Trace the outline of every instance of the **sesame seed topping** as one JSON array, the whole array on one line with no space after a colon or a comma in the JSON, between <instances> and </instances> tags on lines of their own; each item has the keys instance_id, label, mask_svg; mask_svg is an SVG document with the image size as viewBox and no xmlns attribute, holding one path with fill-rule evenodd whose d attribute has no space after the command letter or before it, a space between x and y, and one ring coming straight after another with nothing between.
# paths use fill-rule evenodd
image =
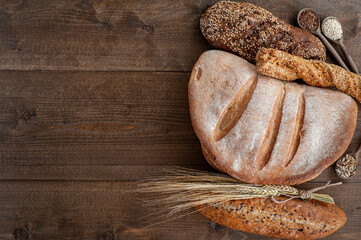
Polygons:
<instances>
[{"instance_id":1,"label":"sesame seed topping","mask_svg":"<svg viewBox=\"0 0 361 240\"><path fill-rule=\"evenodd\" d=\"M333 18L329 18L323 23L322 28L324 34L329 38L333 40L337 40L341 39L343 31L342 32L342 27L340 23L337 19Z\"/></svg>"},{"instance_id":2,"label":"sesame seed topping","mask_svg":"<svg viewBox=\"0 0 361 240\"><path fill-rule=\"evenodd\" d=\"M296 28L279 19L268 11L255 5L243 2L221 1L208 8L202 16L200 20L200 26L202 33L211 45L215 47L236 53L242 57L249 61L254 62L256 54L261 47L269 47L278 49L307 58L317 58L324 59L326 55L325 49L322 43L315 37L305 31ZM295 35L302 34L309 36L300 38Z\"/></svg>"}]
</instances>

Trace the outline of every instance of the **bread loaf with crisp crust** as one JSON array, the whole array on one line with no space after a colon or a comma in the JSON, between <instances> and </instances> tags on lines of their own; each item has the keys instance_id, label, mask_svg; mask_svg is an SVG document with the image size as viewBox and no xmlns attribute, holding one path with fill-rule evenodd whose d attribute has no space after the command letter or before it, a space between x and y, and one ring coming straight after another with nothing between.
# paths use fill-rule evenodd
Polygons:
<instances>
[{"instance_id":1,"label":"bread loaf with crisp crust","mask_svg":"<svg viewBox=\"0 0 361 240\"><path fill-rule=\"evenodd\" d=\"M305 201L298 199L293 199L283 203L274 203L271 199L259 198L254 199L238 200L215 204L208 204L202 205L196 208L202 215L219 224L230 228L256 234L286 239L316 239L325 237L333 233L342 227L346 223L347 218L344 212L334 204L322 202L315 200L309 200ZM280 196L279 200L286 199Z\"/></svg>"},{"instance_id":2,"label":"bread loaf with crisp crust","mask_svg":"<svg viewBox=\"0 0 361 240\"><path fill-rule=\"evenodd\" d=\"M240 55L243 58L249 61L254 62L258 50L262 47L269 47L282 50L307 59L317 59L324 60L326 57L326 49L319 39L308 32L302 29L293 26L277 18L273 14L262 8L252 4L243 2L220 1L207 9L202 15L200 21L201 32L207 40L213 47L233 52Z\"/></svg>"},{"instance_id":3,"label":"bread loaf with crisp crust","mask_svg":"<svg viewBox=\"0 0 361 240\"><path fill-rule=\"evenodd\" d=\"M357 114L357 104L351 97L338 91L313 87L295 83L282 81L258 74L254 65L235 55L227 52L216 50L211 50L202 54L195 65L190 78L188 92L191 118L193 127L201 143L205 157L212 166L244 182L259 184L298 184L314 178L339 158L346 150L352 138L356 126Z\"/></svg>"},{"instance_id":4,"label":"bread loaf with crisp crust","mask_svg":"<svg viewBox=\"0 0 361 240\"><path fill-rule=\"evenodd\" d=\"M262 74L282 80L291 81L298 79L302 79L309 85L323 87L335 87L339 90L347 94L356 98L361 103L361 76L351 72L339 66L321 61L317 60L307 60L276 49L266 48L261 48L257 54L256 59L258 72Z\"/></svg>"}]
</instances>

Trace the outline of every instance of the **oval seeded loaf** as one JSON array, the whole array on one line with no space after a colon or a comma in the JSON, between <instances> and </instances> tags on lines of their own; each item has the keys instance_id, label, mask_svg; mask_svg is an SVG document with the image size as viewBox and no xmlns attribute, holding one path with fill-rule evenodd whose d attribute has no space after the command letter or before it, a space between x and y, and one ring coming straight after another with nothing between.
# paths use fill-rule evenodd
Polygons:
<instances>
[{"instance_id":1,"label":"oval seeded loaf","mask_svg":"<svg viewBox=\"0 0 361 240\"><path fill-rule=\"evenodd\" d=\"M352 98L341 92L313 87L290 82L286 82L257 74L255 66L243 59L230 53L217 50L211 50L202 54L193 69L190 79L188 92L189 96L190 112L193 127L202 145L203 151L206 158L212 166L242 181L257 184L298 184L314 178L341 156L347 148L351 140L356 126L357 114L357 105Z\"/></svg>"},{"instance_id":2,"label":"oval seeded loaf","mask_svg":"<svg viewBox=\"0 0 361 240\"><path fill-rule=\"evenodd\" d=\"M308 32L302 29L293 26L277 18L273 14L262 8L255 5L243 2L220 1L208 8L204 14L202 14L200 21L200 26L202 33L209 43L216 48L222 49L236 53L248 61L254 62L256 54L261 47L273 48L285 51L294 55L300 56L307 59L317 59L324 60L326 57L326 49L319 39Z\"/></svg>"},{"instance_id":3,"label":"oval seeded loaf","mask_svg":"<svg viewBox=\"0 0 361 240\"><path fill-rule=\"evenodd\" d=\"M308 200L305 202L299 199L293 199L284 203L274 203L271 199L259 198L254 199L238 200L215 204L208 204L202 205L196 208L202 215L219 224L230 228L256 234L286 239L316 239L325 237L336 231L344 225L347 219L345 213L338 207L334 204L321 202L314 200Z\"/></svg>"}]
</instances>

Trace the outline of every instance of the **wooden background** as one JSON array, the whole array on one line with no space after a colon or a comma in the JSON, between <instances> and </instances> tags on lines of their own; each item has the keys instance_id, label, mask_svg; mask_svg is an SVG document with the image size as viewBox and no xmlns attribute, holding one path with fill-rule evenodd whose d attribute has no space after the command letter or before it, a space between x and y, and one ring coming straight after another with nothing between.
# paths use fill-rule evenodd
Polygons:
<instances>
[{"instance_id":1,"label":"wooden background","mask_svg":"<svg viewBox=\"0 0 361 240\"><path fill-rule=\"evenodd\" d=\"M200 54L211 47L203 38L199 29L199 17L205 7L217 1L211 0L192 1L188 0L107 0L97 1L5 0L0 3L0 239L224 239L272 239L223 228L214 224L200 215L194 214L149 228L142 229L147 225L142 217L154 210L142 207L141 203L147 197L131 194L126 190L134 187L135 181L159 172L166 166L177 165L201 169L210 169L202 155L199 143L193 131L188 113L187 86L191 69ZM294 24L298 11L305 7L312 7L323 17L333 15L340 19L344 27L345 43L357 65L361 70L361 0L329 0L325 1L311 0L257 0L252 2L273 12L276 16ZM340 186L321 191L334 197L337 204L347 213L348 221L342 229L326 239L361 239L361 172ZM331 166L321 176L301 186L307 189L323 184L328 180L339 181ZM358 119L358 127L348 151L352 151L361 140L361 123Z\"/></svg>"}]
</instances>

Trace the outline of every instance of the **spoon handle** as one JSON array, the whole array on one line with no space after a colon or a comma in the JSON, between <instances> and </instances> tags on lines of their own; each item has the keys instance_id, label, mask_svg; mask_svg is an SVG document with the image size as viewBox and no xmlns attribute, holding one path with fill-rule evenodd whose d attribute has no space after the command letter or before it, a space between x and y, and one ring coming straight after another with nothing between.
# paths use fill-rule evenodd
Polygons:
<instances>
[{"instance_id":1,"label":"spoon handle","mask_svg":"<svg viewBox=\"0 0 361 240\"><path fill-rule=\"evenodd\" d=\"M355 153L355 154L357 161L359 159L359 155L361 151L361 144L360 144L357 149Z\"/></svg>"},{"instance_id":2,"label":"spoon handle","mask_svg":"<svg viewBox=\"0 0 361 240\"><path fill-rule=\"evenodd\" d=\"M343 53L351 67L351 68L353 71L354 72L357 74L359 74L359 72L353 60L349 54L348 54L344 45L342 41L341 40L339 44Z\"/></svg>"},{"instance_id":3,"label":"spoon handle","mask_svg":"<svg viewBox=\"0 0 361 240\"><path fill-rule=\"evenodd\" d=\"M326 46L327 50L329 50L338 63L344 68L349 71L348 67L346 65L337 52L324 36L320 33L318 33L317 36L321 39L325 46Z\"/></svg>"}]
</instances>

